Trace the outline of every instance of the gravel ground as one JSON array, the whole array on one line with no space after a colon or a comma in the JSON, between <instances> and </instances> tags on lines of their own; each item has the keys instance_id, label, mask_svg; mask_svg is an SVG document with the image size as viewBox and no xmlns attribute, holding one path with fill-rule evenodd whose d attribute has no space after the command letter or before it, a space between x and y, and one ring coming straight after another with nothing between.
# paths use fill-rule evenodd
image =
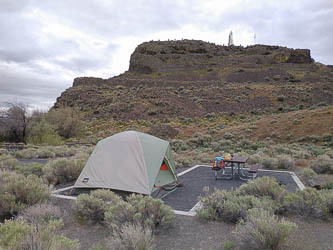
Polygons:
<instances>
[{"instance_id":1,"label":"gravel ground","mask_svg":"<svg viewBox=\"0 0 333 250\"><path fill-rule=\"evenodd\" d=\"M204 187L209 187L212 192L215 188L229 190L237 188L247 182L239 179L225 180L216 180L214 176L214 171L208 167L201 166L179 177L179 180L184 183L183 187L178 188L163 198L164 202L175 209L175 210L188 211L198 202L198 197L204 195L203 190ZM258 171L258 177L265 176L270 176L285 184L288 191L294 192L297 188L296 184L289 173L282 173L263 171ZM229 171L231 169L226 169Z\"/></svg>"},{"instance_id":2,"label":"gravel ground","mask_svg":"<svg viewBox=\"0 0 333 250\"><path fill-rule=\"evenodd\" d=\"M188 216L177 215L171 227L159 230L155 236L155 245L154 249L222 249L225 242L235 241L236 245L235 249L239 249L237 246L237 241L232 233L236 225L217 221L210 221ZM288 217L287 219L295 222L298 226L298 230L291 238L289 246L284 248L289 250L333 250L333 239L332 235L333 229L333 220L325 221L308 218L296 218ZM91 249L92 245L98 243L105 243L106 239L110 236L110 230L106 227L101 225L95 224L82 225L75 221L74 201L55 198L52 198L52 202L60 207L64 214L65 228L60 232L68 237L74 239L79 239L80 243L80 249L85 250Z\"/></svg>"}]
</instances>

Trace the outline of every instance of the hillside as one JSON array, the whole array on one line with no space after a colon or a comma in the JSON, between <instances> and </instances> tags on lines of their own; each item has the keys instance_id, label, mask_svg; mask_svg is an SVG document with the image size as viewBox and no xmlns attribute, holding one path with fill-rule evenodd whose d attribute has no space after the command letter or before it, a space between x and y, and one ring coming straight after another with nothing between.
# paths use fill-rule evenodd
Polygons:
<instances>
[{"instance_id":1,"label":"hillside","mask_svg":"<svg viewBox=\"0 0 333 250\"><path fill-rule=\"evenodd\" d=\"M235 46L222 46L201 41L189 40L179 41L154 41L141 44L135 50L131 56L129 70L119 76L108 79L85 77L75 79L72 87L63 92L56 102L54 107L67 106L77 106L86 113L87 118L110 119L121 121L138 120L153 120L203 117L211 113L272 112L296 108L305 108L319 104L333 104L333 67L314 62L310 55L310 51L305 49L291 49L279 46L257 45L245 47Z\"/></svg>"}]
</instances>

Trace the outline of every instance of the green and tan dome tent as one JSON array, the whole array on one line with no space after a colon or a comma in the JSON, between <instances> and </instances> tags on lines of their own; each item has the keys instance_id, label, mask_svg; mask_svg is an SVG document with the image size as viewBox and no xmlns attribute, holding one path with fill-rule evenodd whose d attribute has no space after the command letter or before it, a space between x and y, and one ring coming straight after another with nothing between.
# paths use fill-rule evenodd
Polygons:
<instances>
[{"instance_id":1,"label":"green and tan dome tent","mask_svg":"<svg viewBox=\"0 0 333 250\"><path fill-rule=\"evenodd\" d=\"M125 131L99 141L87 162L75 184L74 188L104 188L146 194L150 195L161 187L176 182L177 178L174 161L171 148L168 142L159 138L146 134L134 131Z\"/></svg>"}]
</instances>

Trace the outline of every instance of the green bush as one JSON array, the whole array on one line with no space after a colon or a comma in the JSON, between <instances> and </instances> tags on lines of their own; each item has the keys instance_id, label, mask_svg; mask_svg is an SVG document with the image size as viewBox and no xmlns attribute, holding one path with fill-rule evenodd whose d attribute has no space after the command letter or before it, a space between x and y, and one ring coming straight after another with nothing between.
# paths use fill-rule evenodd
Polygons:
<instances>
[{"instance_id":1,"label":"green bush","mask_svg":"<svg viewBox=\"0 0 333 250\"><path fill-rule=\"evenodd\" d=\"M234 134L229 132L225 132L223 136L224 139L229 140L233 139L235 136Z\"/></svg>"},{"instance_id":2,"label":"green bush","mask_svg":"<svg viewBox=\"0 0 333 250\"><path fill-rule=\"evenodd\" d=\"M212 137L210 135L206 135L202 134L199 132L198 132L194 134L194 137L193 137L188 140L188 144L193 147L195 148L202 147L208 148L211 144L212 140Z\"/></svg>"},{"instance_id":3,"label":"green bush","mask_svg":"<svg viewBox=\"0 0 333 250\"><path fill-rule=\"evenodd\" d=\"M77 153L77 149L73 147L61 146L57 146L53 147L48 147L50 151L52 151L56 156L57 157L66 157L73 156Z\"/></svg>"},{"instance_id":4,"label":"green bush","mask_svg":"<svg viewBox=\"0 0 333 250\"><path fill-rule=\"evenodd\" d=\"M93 190L90 195L84 194L79 195L76 201L76 205L77 215L80 220L86 222L90 221L96 223L102 223L104 220L104 214L108 206L116 204L122 201L121 197L117 195L111 191L107 190Z\"/></svg>"},{"instance_id":5,"label":"green bush","mask_svg":"<svg viewBox=\"0 0 333 250\"><path fill-rule=\"evenodd\" d=\"M43 170L44 166L42 164L38 163L32 163L30 164L21 166L17 166L15 167L15 171L22 174L26 176L33 174L39 177L41 177L43 174Z\"/></svg>"},{"instance_id":6,"label":"green bush","mask_svg":"<svg viewBox=\"0 0 333 250\"><path fill-rule=\"evenodd\" d=\"M173 150L173 151L178 153L179 152L186 151L188 148L188 146L183 140L173 139L170 143Z\"/></svg>"},{"instance_id":7,"label":"green bush","mask_svg":"<svg viewBox=\"0 0 333 250\"><path fill-rule=\"evenodd\" d=\"M37 158L53 158L57 155L55 153L51 151L48 147L42 147L44 148L39 148L37 151Z\"/></svg>"},{"instance_id":8,"label":"green bush","mask_svg":"<svg viewBox=\"0 0 333 250\"><path fill-rule=\"evenodd\" d=\"M325 204L326 204L328 212L332 217L333 215L333 191L332 189L330 190L323 190L322 192L324 195Z\"/></svg>"},{"instance_id":9,"label":"green bush","mask_svg":"<svg viewBox=\"0 0 333 250\"><path fill-rule=\"evenodd\" d=\"M262 168L269 169L274 169L276 165L275 159L274 159L270 157L265 157L264 159L263 157L261 164L264 167Z\"/></svg>"},{"instance_id":10,"label":"green bush","mask_svg":"<svg viewBox=\"0 0 333 250\"><path fill-rule=\"evenodd\" d=\"M257 154L252 154L254 155L249 155L249 160L248 158L247 164L251 164L249 165L260 163L261 161L261 155Z\"/></svg>"},{"instance_id":11,"label":"green bush","mask_svg":"<svg viewBox=\"0 0 333 250\"><path fill-rule=\"evenodd\" d=\"M28 235L32 232L32 228L23 220L8 220L0 226L0 249L7 249L18 250L23 249L23 243L26 239Z\"/></svg>"},{"instance_id":12,"label":"green bush","mask_svg":"<svg viewBox=\"0 0 333 250\"><path fill-rule=\"evenodd\" d=\"M7 154L5 155L0 155L0 171L1 169L4 170L11 170L15 169L16 165L18 164L18 160L12 156Z\"/></svg>"},{"instance_id":13,"label":"green bush","mask_svg":"<svg viewBox=\"0 0 333 250\"><path fill-rule=\"evenodd\" d=\"M193 157L187 156L182 155L174 154L175 160L175 164L176 162L177 167L188 167L194 163L194 161Z\"/></svg>"},{"instance_id":14,"label":"green bush","mask_svg":"<svg viewBox=\"0 0 333 250\"><path fill-rule=\"evenodd\" d=\"M0 148L0 156L3 155L8 155L9 153L6 149ZM0 139L0 141L1 141L1 140Z\"/></svg>"},{"instance_id":15,"label":"green bush","mask_svg":"<svg viewBox=\"0 0 333 250\"><path fill-rule=\"evenodd\" d=\"M333 159L331 159L326 155L320 155L315 159L310 161L310 166L316 173L320 174L329 173L333 173Z\"/></svg>"},{"instance_id":16,"label":"green bush","mask_svg":"<svg viewBox=\"0 0 333 250\"><path fill-rule=\"evenodd\" d=\"M128 202L122 201L114 205L108 207L105 216L105 220L108 224L114 228L120 228L120 225L127 223L139 224L143 226L149 226L153 229L160 227L167 226L171 224L174 218L174 213L172 208L166 205L165 205L163 201L159 199L155 199L150 196L145 196L132 194L132 195L128 197Z\"/></svg>"},{"instance_id":17,"label":"green bush","mask_svg":"<svg viewBox=\"0 0 333 250\"><path fill-rule=\"evenodd\" d=\"M286 155L282 155L278 157L277 162L277 167L280 169L291 169L293 168L295 164L294 165L294 161L290 156Z\"/></svg>"},{"instance_id":18,"label":"green bush","mask_svg":"<svg viewBox=\"0 0 333 250\"><path fill-rule=\"evenodd\" d=\"M287 192L285 188L279 185L279 184L276 180L276 179L270 177L264 176L250 181L247 183L242 185L238 190L238 192L242 195L250 195L261 198L268 197L273 200L276 201L282 201Z\"/></svg>"},{"instance_id":19,"label":"green bush","mask_svg":"<svg viewBox=\"0 0 333 250\"><path fill-rule=\"evenodd\" d=\"M13 215L24 210L27 207L39 203L45 202L50 196L50 191L48 187L44 184L42 179L34 175L30 175L26 178L24 175L13 172L0 172L0 216L7 215Z\"/></svg>"},{"instance_id":20,"label":"green bush","mask_svg":"<svg viewBox=\"0 0 333 250\"><path fill-rule=\"evenodd\" d=\"M267 199L263 199L262 201L255 197L250 195L240 195L236 192L228 192L224 190L216 190L212 193L208 195L207 190L203 190L207 193L205 197L199 197L202 205L197 211L197 215L200 217L213 220L222 220L222 221L235 223L245 218L249 209L256 207L260 207L264 208L268 210L273 210L273 202Z\"/></svg>"},{"instance_id":21,"label":"green bush","mask_svg":"<svg viewBox=\"0 0 333 250\"><path fill-rule=\"evenodd\" d=\"M19 250L24 249L63 250L79 249L79 244L78 240L72 240L64 236L59 234L59 230L63 227L63 222L60 220L51 221L46 225L29 225L26 221L22 219L16 220L7 220L0 228L0 248L3 249Z\"/></svg>"},{"instance_id":22,"label":"green bush","mask_svg":"<svg viewBox=\"0 0 333 250\"><path fill-rule=\"evenodd\" d=\"M56 130L60 136L67 138L75 137L79 136L83 134L84 127L85 125L83 121L82 120L82 114L78 108L66 107L62 108L53 109L47 113L46 119L49 123L54 125L56 128Z\"/></svg>"},{"instance_id":23,"label":"green bush","mask_svg":"<svg viewBox=\"0 0 333 250\"><path fill-rule=\"evenodd\" d=\"M333 135L331 134L324 134L322 137L322 141L324 142L328 142L332 141L333 137Z\"/></svg>"},{"instance_id":24,"label":"green bush","mask_svg":"<svg viewBox=\"0 0 333 250\"><path fill-rule=\"evenodd\" d=\"M110 249L124 250L133 249L144 250L153 249L154 245L153 241L154 239L152 231L149 227L135 224L124 223L119 230L114 231L112 237L110 241Z\"/></svg>"},{"instance_id":25,"label":"green bush","mask_svg":"<svg viewBox=\"0 0 333 250\"><path fill-rule=\"evenodd\" d=\"M284 249L287 242L291 235L296 232L298 228L296 224L292 222L287 221L283 219L279 220L276 216L268 211L261 209L255 209L257 208L249 210L249 211L245 221L243 221L239 224L237 226L234 232L237 237L240 241L242 249L255 249L259 250L264 249Z\"/></svg>"},{"instance_id":26,"label":"green bush","mask_svg":"<svg viewBox=\"0 0 333 250\"><path fill-rule=\"evenodd\" d=\"M66 183L77 179L79 176L88 158L88 155L82 155L76 158L62 158L50 161L47 163L44 169L44 174L48 181L53 184L64 183Z\"/></svg>"},{"instance_id":27,"label":"green bush","mask_svg":"<svg viewBox=\"0 0 333 250\"><path fill-rule=\"evenodd\" d=\"M46 119L42 119L41 121L37 122L34 123L28 131L28 137L27 139L29 143L36 144L58 145L62 144L62 141L56 130L56 126L49 123Z\"/></svg>"},{"instance_id":28,"label":"green bush","mask_svg":"<svg viewBox=\"0 0 333 250\"><path fill-rule=\"evenodd\" d=\"M37 149L33 148L26 148L28 149L19 150L21 151L16 151L14 154L16 158L21 158L28 159L37 158Z\"/></svg>"},{"instance_id":29,"label":"green bush","mask_svg":"<svg viewBox=\"0 0 333 250\"><path fill-rule=\"evenodd\" d=\"M297 190L295 194L293 193L289 193L284 197L283 206L286 212L291 214L295 214L304 217L308 217L321 218L325 219L328 215L327 198L325 192L319 191L313 188L306 188L303 190Z\"/></svg>"},{"instance_id":30,"label":"green bush","mask_svg":"<svg viewBox=\"0 0 333 250\"><path fill-rule=\"evenodd\" d=\"M219 151L229 152L234 151L233 148L233 142L229 140L220 140L219 142L215 142L211 144L211 148L215 151L213 152L221 152Z\"/></svg>"},{"instance_id":31,"label":"green bush","mask_svg":"<svg viewBox=\"0 0 333 250\"><path fill-rule=\"evenodd\" d=\"M300 174L300 176L303 183L304 181L305 185L310 185L311 183L311 182L315 181L318 176L317 173L312 170L313 169L307 168L303 168Z\"/></svg>"},{"instance_id":32,"label":"green bush","mask_svg":"<svg viewBox=\"0 0 333 250\"><path fill-rule=\"evenodd\" d=\"M333 182L327 182L329 183L325 183L322 187L324 189L330 189L328 190L333 189Z\"/></svg>"}]
</instances>

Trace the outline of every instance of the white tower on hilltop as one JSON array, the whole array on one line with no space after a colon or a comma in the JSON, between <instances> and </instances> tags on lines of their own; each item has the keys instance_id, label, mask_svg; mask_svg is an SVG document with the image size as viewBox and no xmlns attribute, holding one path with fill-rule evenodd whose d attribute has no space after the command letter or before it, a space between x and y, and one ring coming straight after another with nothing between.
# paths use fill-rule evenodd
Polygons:
<instances>
[{"instance_id":1,"label":"white tower on hilltop","mask_svg":"<svg viewBox=\"0 0 333 250\"><path fill-rule=\"evenodd\" d=\"M230 46L234 45L233 42L233 35L232 31L230 31L229 36L228 46Z\"/></svg>"}]
</instances>

